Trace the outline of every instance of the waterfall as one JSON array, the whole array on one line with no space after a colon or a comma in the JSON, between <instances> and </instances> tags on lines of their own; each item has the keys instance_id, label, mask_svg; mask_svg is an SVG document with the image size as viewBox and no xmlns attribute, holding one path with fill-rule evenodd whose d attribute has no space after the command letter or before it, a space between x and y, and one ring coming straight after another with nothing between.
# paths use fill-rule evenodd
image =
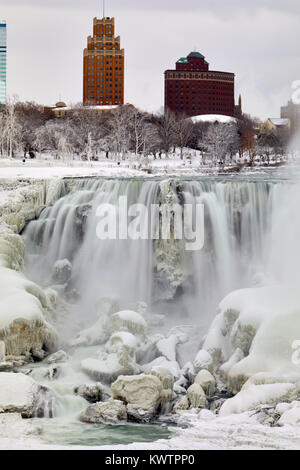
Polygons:
<instances>
[{"instance_id":1,"label":"waterfall","mask_svg":"<svg viewBox=\"0 0 300 470\"><path fill-rule=\"evenodd\" d=\"M27 273L34 280L45 286L54 285L51 275L56 260L68 260L72 265L72 273L66 290L76 294L73 309L73 315L86 319L87 326L93 317L98 299L105 297L116 297L122 306L127 307L139 301L145 301L153 312L169 312L179 319L188 318L195 323L208 326L215 314L217 306L223 296L235 289L250 286L254 274L265 269L268 252L267 234L270 230L274 200L280 196L285 185L279 182L216 181L204 180L185 181L84 179L72 185L71 192L43 211L39 219L30 223L24 234L27 247ZM203 204L205 217L205 241L203 250L193 252L186 251L179 240L99 240L96 235L98 220L96 213L98 206L104 203L114 205L118 211L119 196L127 196L128 205L142 204L149 208L154 204L170 204L175 202L182 204Z\"/></svg>"}]
</instances>

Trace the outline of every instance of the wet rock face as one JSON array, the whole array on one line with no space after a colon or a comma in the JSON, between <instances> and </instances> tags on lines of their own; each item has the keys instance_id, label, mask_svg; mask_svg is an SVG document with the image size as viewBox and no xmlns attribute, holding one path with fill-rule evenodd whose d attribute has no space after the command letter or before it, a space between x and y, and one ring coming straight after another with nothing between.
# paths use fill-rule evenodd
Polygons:
<instances>
[{"instance_id":1,"label":"wet rock face","mask_svg":"<svg viewBox=\"0 0 300 470\"><path fill-rule=\"evenodd\" d=\"M75 232L77 242L82 242L86 229L87 222L89 214L90 214L92 209L92 205L88 203L80 205L76 208L75 216L74 225Z\"/></svg>"},{"instance_id":2,"label":"wet rock face","mask_svg":"<svg viewBox=\"0 0 300 470\"><path fill-rule=\"evenodd\" d=\"M80 418L82 422L94 424L107 424L114 425L118 424L123 421L127 421L127 416L126 407L123 402L119 400L114 400L112 399L108 401L103 403L97 403L88 407L82 414Z\"/></svg>"}]
</instances>

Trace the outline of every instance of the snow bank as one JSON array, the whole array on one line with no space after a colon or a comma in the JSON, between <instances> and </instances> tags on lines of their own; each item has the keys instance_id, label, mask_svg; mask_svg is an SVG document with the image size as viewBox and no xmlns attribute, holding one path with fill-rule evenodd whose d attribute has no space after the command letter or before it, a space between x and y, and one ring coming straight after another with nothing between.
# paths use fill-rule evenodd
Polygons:
<instances>
[{"instance_id":1,"label":"snow bank","mask_svg":"<svg viewBox=\"0 0 300 470\"><path fill-rule=\"evenodd\" d=\"M21 161L13 160L8 160L0 162L0 178L11 179L15 178L46 179L69 177L91 177L95 176L100 177L134 177L145 176L144 172L128 168L121 162L120 166L115 162L110 161L94 162L83 162L79 161L69 162L60 162L52 160L46 161L26 161L25 165Z\"/></svg>"},{"instance_id":2,"label":"snow bank","mask_svg":"<svg viewBox=\"0 0 300 470\"><path fill-rule=\"evenodd\" d=\"M299 389L295 384L287 383L274 383L276 384L252 385L245 387L234 397L226 401L222 406L220 410L220 416L226 416L234 414L239 414L249 410L253 410L262 405L269 405L274 406L283 401L290 402L296 399L299 393Z\"/></svg>"},{"instance_id":3,"label":"snow bank","mask_svg":"<svg viewBox=\"0 0 300 470\"><path fill-rule=\"evenodd\" d=\"M300 379L300 369L298 363L294 359L295 352L293 348L294 342L300 340L300 293L297 287L274 284L268 286L236 291L227 296L220 304L220 313L216 318L208 334L203 347L213 357L215 370L220 368L229 388L233 393L237 393L248 379L258 373L272 373L274 377L274 382L284 374L294 374Z\"/></svg>"},{"instance_id":4,"label":"snow bank","mask_svg":"<svg viewBox=\"0 0 300 470\"><path fill-rule=\"evenodd\" d=\"M28 418L32 417L40 411L39 408L43 407L42 399L45 392L50 393L50 392L36 383L33 379L26 375L20 373L16 374L10 373L0 373L0 417L2 413L20 413L24 418Z\"/></svg>"},{"instance_id":5,"label":"snow bank","mask_svg":"<svg viewBox=\"0 0 300 470\"><path fill-rule=\"evenodd\" d=\"M223 123L229 123L236 122L236 120L235 118L223 115L218 115L210 114L208 115L202 115L196 116L191 118L193 122L193 123L202 122L208 122L212 123L216 122Z\"/></svg>"},{"instance_id":6,"label":"snow bank","mask_svg":"<svg viewBox=\"0 0 300 470\"><path fill-rule=\"evenodd\" d=\"M44 357L44 350L53 348L56 341L56 335L54 330L46 320L46 316L50 313L52 305L51 292L45 293L35 284L27 280L20 271L23 265L25 250L23 241L19 234L27 222L37 217L44 206L48 186L51 193L50 199L60 196L62 189L61 183L49 186L40 182L30 185L24 182L19 184L12 183L5 185L7 196L0 201L0 340L5 341L6 355L13 356L23 356L28 358L32 354L40 358Z\"/></svg>"}]
</instances>

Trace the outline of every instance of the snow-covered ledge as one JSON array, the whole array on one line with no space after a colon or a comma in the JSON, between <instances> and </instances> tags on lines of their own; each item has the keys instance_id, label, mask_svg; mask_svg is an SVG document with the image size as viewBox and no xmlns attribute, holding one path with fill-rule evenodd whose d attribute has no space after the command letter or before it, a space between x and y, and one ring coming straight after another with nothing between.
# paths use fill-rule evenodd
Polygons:
<instances>
[{"instance_id":1,"label":"snow-covered ledge","mask_svg":"<svg viewBox=\"0 0 300 470\"><path fill-rule=\"evenodd\" d=\"M25 252L24 242L20 234L28 222L37 218L44 207L53 204L64 192L64 182L60 180L30 180L25 181L3 180L0 184L0 340L2 344L2 355L5 359L4 363L0 364L0 368L6 368L15 363L20 364L30 359L30 356L43 357L45 349L50 350L54 348L56 340L56 333L54 329L46 319L53 308L53 299L36 284L26 279L22 271Z\"/></svg>"}]
</instances>

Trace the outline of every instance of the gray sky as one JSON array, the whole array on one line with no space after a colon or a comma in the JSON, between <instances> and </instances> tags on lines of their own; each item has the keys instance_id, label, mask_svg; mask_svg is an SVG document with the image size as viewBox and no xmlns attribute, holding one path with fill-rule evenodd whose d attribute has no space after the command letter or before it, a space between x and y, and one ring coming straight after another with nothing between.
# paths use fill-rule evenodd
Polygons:
<instances>
[{"instance_id":1,"label":"gray sky","mask_svg":"<svg viewBox=\"0 0 300 470\"><path fill-rule=\"evenodd\" d=\"M236 73L236 95L242 94L244 111L263 118L280 116L280 108L291 96L291 83L300 78L300 0L119 0L107 0L106 15L116 17L116 34L121 36L121 45L125 48L126 66L125 100L143 109L156 112L163 104L163 73L166 69L173 68L176 60L193 50L197 50L206 56L212 70L222 70ZM34 100L43 104L55 103L60 97L68 103L82 101L82 58L87 36L92 33L92 21L94 16L102 17L102 0L1 0L1 19L6 19L8 24L8 94L18 94L21 100Z\"/></svg>"}]
</instances>

